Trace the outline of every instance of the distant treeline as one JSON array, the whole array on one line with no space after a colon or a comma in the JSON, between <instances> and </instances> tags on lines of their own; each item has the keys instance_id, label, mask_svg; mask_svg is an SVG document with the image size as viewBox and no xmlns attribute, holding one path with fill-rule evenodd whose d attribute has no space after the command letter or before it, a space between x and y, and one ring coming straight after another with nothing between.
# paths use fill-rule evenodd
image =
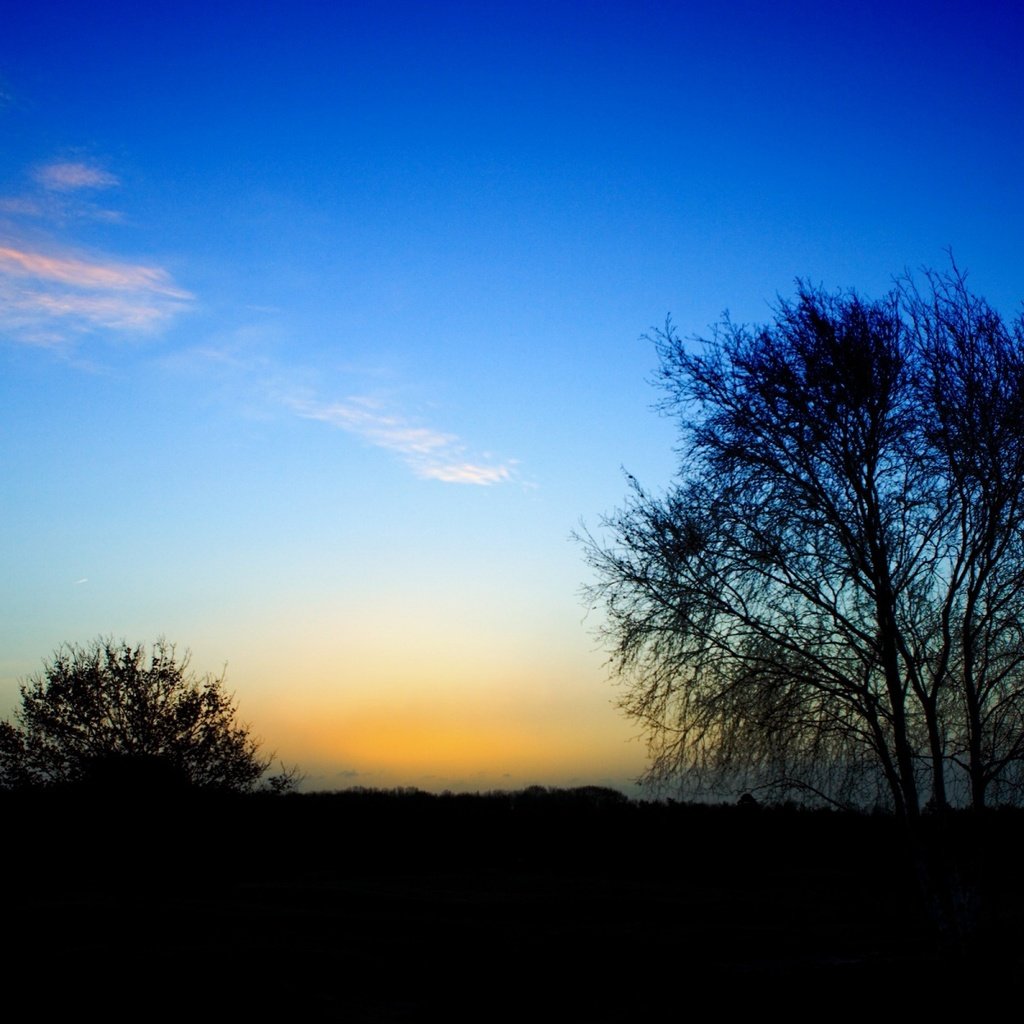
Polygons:
<instances>
[{"instance_id":1,"label":"distant treeline","mask_svg":"<svg viewBox=\"0 0 1024 1024\"><path fill-rule=\"evenodd\" d=\"M902 825L892 816L748 802L721 804L634 800L611 788L592 786L565 789L534 786L520 791L433 794L412 788L346 790L286 795L187 792L168 794L115 793L71 787L33 792L0 792L0 809L8 837L3 856L26 863L62 862L59 874L67 879L90 871L149 872L155 860L173 867L164 882L198 874L215 886L249 875L295 877L311 870L601 872L637 871L668 880L683 874L718 882L767 877L858 878L883 891L913 884L878 853L904 841ZM1004 851L1019 848L1024 835L1024 811L1009 808L977 814L955 813L933 823L942 833L943 845L983 878L1010 878L1015 871Z\"/></svg>"}]
</instances>

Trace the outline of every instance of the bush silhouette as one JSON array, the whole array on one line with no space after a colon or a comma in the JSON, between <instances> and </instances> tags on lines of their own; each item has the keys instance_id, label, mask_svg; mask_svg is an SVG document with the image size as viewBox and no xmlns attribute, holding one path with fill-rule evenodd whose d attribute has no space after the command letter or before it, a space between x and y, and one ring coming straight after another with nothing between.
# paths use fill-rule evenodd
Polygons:
<instances>
[{"instance_id":1,"label":"bush silhouette","mask_svg":"<svg viewBox=\"0 0 1024 1024\"><path fill-rule=\"evenodd\" d=\"M145 789L169 792L196 788L243 792L253 789L273 759L262 754L248 727L237 722L234 698L224 690L223 678L192 673L187 652L179 659L174 645L161 638L151 648L102 638L87 646L63 645L39 673L21 685L21 706L11 721L0 722L0 781L7 789L70 784L127 792Z\"/></svg>"}]
</instances>

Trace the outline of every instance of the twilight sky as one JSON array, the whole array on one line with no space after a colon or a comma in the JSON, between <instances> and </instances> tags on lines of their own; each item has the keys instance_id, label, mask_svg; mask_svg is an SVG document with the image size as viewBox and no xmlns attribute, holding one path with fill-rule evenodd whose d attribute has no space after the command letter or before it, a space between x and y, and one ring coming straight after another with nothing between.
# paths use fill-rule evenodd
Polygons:
<instances>
[{"instance_id":1,"label":"twilight sky","mask_svg":"<svg viewBox=\"0 0 1024 1024\"><path fill-rule=\"evenodd\" d=\"M644 747L613 706L615 692L579 593L589 574L570 535L582 519L592 527L625 496L623 466L655 490L672 476L674 427L651 411L653 350L641 337L670 314L682 335L704 334L726 308L737 321L761 321L798 276L879 296L903 269L942 264L949 246L975 289L1010 317L1024 297L1024 79L1019 61L1024 15L1019 3L452 3L136 3L0 0L0 718L15 709L18 684L60 643L108 635L146 642L161 634L192 650L195 668L221 671L266 746L307 771L307 788L410 785L437 790L597 783L624 786L644 769Z\"/></svg>"}]
</instances>

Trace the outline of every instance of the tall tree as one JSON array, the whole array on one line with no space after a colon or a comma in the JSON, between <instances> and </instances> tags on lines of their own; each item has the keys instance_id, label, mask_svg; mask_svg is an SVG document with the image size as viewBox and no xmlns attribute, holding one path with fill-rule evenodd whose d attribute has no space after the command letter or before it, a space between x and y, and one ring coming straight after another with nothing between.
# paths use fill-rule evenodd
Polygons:
<instances>
[{"instance_id":1,"label":"tall tree","mask_svg":"<svg viewBox=\"0 0 1024 1024\"><path fill-rule=\"evenodd\" d=\"M621 706L646 728L652 757L649 776L809 793L841 805L883 802L910 819L931 806L1016 799L1024 779L1024 330L1020 318L1010 326L967 286L957 267L927 275L923 290L905 278L880 302L850 292L830 293L799 283L795 300L778 302L772 322L755 328L723 321L706 341L685 343L669 324L656 336L664 410L680 422L680 476L665 495L652 495L633 478L626 506L604 520L605 535L583 534L586 556L598 575L588 594L605 612L603 632L625 687Z\"/></svg>"}]
</instances>

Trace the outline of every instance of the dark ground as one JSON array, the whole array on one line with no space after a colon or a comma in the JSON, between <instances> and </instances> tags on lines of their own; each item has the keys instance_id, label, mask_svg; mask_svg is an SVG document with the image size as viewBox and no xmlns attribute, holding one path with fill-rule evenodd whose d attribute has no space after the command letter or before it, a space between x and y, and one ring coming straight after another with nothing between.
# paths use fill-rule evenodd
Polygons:
<instances>
[{"instance_id":1,"label":"dark ground","mask_svg":"<svg viewBox=\"0 0 1024 1024\"><path fill-rule=\"evenodd\" d=\"M33 1016L96 1006L110 1016L202 1014L365 1021L537 1019L618 1021L687 1017L698 1006L816 1005L821 994L842 995L844 1008L872 1007L882 989L903 988L938 1004L979 979L989 992L1020 981L1024 949L1024 891L1018 871L1024 816L1010 811L955 819L945 830L944 848L954 850L959 877L980 901L971 951L944 948L928 920L898 824L889 818L802 810L628 803L605 791L539 791L476 797L436 797L410 792L148 801L77 794L5 795L5 990L32 992Z\"/></svg>"}]
</instances>

